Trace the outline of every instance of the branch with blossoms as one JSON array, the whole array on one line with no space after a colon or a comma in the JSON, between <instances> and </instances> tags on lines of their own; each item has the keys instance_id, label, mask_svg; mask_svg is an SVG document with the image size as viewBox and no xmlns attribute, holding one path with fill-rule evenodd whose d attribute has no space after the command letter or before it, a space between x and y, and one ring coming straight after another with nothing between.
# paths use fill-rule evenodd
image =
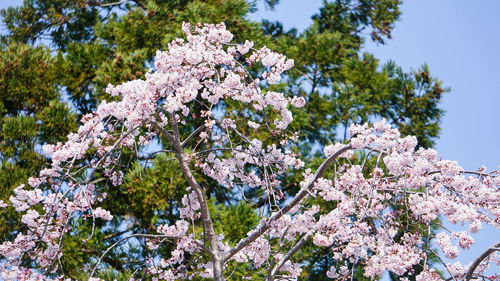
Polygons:
<instances>
[{"instance_id":1,"label":"branch with blossoms","mask_svg":"<svg viewBox=\"0 0 500 281\"><path fill-rule=\"evenodd\" d=\"M174 242L171 253L148 258L143 272L159 280L191 279L197 276L222 281L232 276L230 265L248 264L248 276L265 276L266 280L297 280L302 273L303 262L295 258L306 244L328 248L331 256L337 263L326 272L329 278L340 280L353 277L357 267L362 266L365 277L377 279L387 270L399 276L415 275L418 281L441 280L440 276L426 265L430 242L434 241L448 259L458 258L459 248L468 249L475 242L469 233L478 232L484 223L500 228L500 171L488 173L483 169L476 172L466 172L454 161L438 160L436 150L418 148L415 136L404 137L383 120L372 125L353 125L349 128L350 140L324 147L325 160L314 170L307 169L299 154L294 152L300 134L287 129L293 119L291 108L302 108L307 101L302 97L289 97L268 87L280 83L282 74L293 66L293 61L266 48L254 49L252 41L241 44L230 43L233 36L223 25L184 25L185 39L172 40L167 50L157 52L154 68L144 78L106 88L109 95L122 97L120 101L104 102L91 114L85 115L78 132L68 135L68 142L44 146L44 153L52 159L51 166L29 181L29 187L22 185L15 189L9 203L0 202L1 208L13 208L22 214L21 222L26 226L26 231L18 233L13 241L4 241L0 246L0 277L4 280L59 280L66 277L59 259L64 255L63 238L75 231L69 222L77 218L92 218L92 237L96 219L113 220L113 213L97 206L105 196L102 176L108 179L110 189L121 184L125 175L119 165L123 149L152 148L152 141L161 137L166 140L164 146L144 157L136 155L138 161L146 161L160 153L169 153L187 183L182 189L185 194L177 208L178 217L174 225L158 224L155 233L137 233L118 235L119 239L94 260L89 280L95 280L105 256L128 239L148 237L145 247L155 251L168 239ZM214 225L206 185L200 178L209 178L223 190L239 194L242 201L247 189L267 197L261 208L259 223L240 241L231 244ZM469 280L482 274L485 262L499 248L494 246L469 267L458 264L444 265L453 280ZM434 234L430 227L440 217L454 224L469 225L468 230L458 232L444 231ZM282 182L291 172L302 175L299 191L294 194L283 192ZM251 77L251 67L259 68L260 77ZM365 155L362 165L353 160L360 155ZM323 208L321 202L329 202L333 208ZM233 114L235 103L240 111L240 115ZM414 268L423 264L425 268L417 273ZM203 227L197 232L195 225Z\"/></svg>"}]
</instances>

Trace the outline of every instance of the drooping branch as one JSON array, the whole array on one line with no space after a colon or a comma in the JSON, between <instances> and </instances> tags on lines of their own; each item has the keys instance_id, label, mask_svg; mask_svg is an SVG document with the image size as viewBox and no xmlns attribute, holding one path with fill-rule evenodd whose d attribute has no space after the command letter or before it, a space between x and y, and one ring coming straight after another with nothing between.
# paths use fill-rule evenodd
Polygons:
<instances>
[{"instance_id":1,"label":"drooping branch","mask_svg":"<svg viewBox=\"0 0 500 281\"><path fill-rule=\"evenodd\" d=\"M267 281L273 281L276 275L276 274L279 270L296 252L309 240L312 235L314 235L315 231L309 231L311 232L306 233L289 251L272 269L269 273Z\"/></svg>"},{"instance_id":2,"label":"drooping branch","mask_svg":"<svg viewBox=\"0 0 500 281\"><path fill-rule=\"evenodd\" d=\"M179 238L176 236L164 235L144 234L134 234L124 237L106 249L106 250L101 256L94 267L92 271L90 276L94 276L96 270L99 265L102 261L105 256L114 248L123 242L131 238L137 237L150 238L170 238L174 239Z\"/></svg>"},{"instance_id":3,"label":"drooping branch","mask_svg":"<svg viewBox=\"0 0 500 281\"><path fill-rule=\"evenodd\" d=\"M437 253L431 249L429 251L434 254L434 255L444 267L448 273L450 273L451 276L451 271L449 267ZM455 276L452 275L450 278L452 279L450 280L458 281ZM425 267L425 264L424 265Z\"/></svg>"},{"instance_id":4,"label":"drooping branch","mask_svg":"<svg viewBox=\"0 0 500 281\"><path fill-rule=\"evenodd\" d=\"M242 249L247 246L254 241L264 233L270 228L272 222L279 219L293 208L303 200L310 192L317 180L322 177L322 176L333 161L334 161L341 155L352 148L351 145L347 145L340 149L331 156L324 161L317 170L313 177L306 186L305 188L301 189L289 203L285 207L278 211L274 213L271 217L249 236L243 240L242 240L234 247L229 250L225 255L223 259L225 263L227 261Z\"/></svg>"}]
</instances>

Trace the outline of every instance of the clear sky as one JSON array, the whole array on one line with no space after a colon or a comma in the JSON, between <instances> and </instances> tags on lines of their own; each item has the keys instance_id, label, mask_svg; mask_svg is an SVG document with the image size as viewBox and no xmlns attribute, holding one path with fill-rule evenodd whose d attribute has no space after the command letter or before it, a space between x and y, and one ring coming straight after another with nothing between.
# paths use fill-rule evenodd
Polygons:
<instances>
[{"instance_id":1,"label":"clear sky","mask_svg":"<svg viewBox=\"0 0 500 281\"><path fill-rule=\"evenodd\" d=\"M441 106L446 112L441 124L442 132L435 148L443 158L458 161L464 168L473 170L484 164L489 169L496 169L500 162L500 22L497 18L500 14L500 0L467 1L463 0L409 0L402 5L402 14L392 34L393 39L388 41L386 45L376 45L368 41L365 50L372 53L383 62L391 59L408 71L426 62L432 74L443 81L443 86L451 88L451 92L444 95ZM262 8L258 13L251 15L251 19L258 20L264 18L283 22L285 28L295 27L303 31L311 22L310 17L317 12L323 0L282 0L273 12ZM474 236L476 244L461 260L464 264L469 262L500 237L500 231L487 227L482 234ZM20 4L22 0L0 0L0 8Z\"/></svg>"}]
</instances>

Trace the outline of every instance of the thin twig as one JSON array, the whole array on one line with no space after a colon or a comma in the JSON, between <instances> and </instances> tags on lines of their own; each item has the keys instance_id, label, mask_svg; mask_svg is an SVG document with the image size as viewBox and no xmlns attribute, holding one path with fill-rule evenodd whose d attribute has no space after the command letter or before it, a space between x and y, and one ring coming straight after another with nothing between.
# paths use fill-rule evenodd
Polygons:
<instances>
[{"instance_id":1,"label":"thin twig","mask_svg":"<svg viewBox=\"0 0 500 281\"><path fill-rule=\"evenodd\" d=\"M120 244L124 241L128 239L136 237L153 238L170 238L175 239L179 238L176 236L164 235L144 234L133 234L125 237L116 242L112 245L106 249L106 250L101 256L96 264L93 269L90 276L92 277L95 273L96 270L98 266L102 261L105 255L115 247Z\"/></svg>"}]
</instances>

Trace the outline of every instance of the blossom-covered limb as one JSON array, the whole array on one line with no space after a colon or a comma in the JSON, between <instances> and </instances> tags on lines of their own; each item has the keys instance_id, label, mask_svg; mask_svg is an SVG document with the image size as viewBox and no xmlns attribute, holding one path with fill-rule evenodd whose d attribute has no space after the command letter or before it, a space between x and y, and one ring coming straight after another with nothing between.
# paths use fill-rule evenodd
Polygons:
<instances>
[{"instance_id":1,"label":"blossom-covered limb","mask_svg":"<svg viewBox=\"0 0 500 281\"><path fill-rule=\"evenodd\" d=\"M326 159L320 166L317 170L312 179L307 182L305 187L303 187L286 206L276 212L260 226L257 230L241 241L224 255L224 261L228 260L237 253L243 248L247 246L254 241L259 237L271 227L271 222L279 219L285 214L300 203L309 193L312 188L318 179L323 175L330 164L342 154L347 151L351 149L351 146L345 146Z\"/></svg>"},{"instance_id":2,"label":"blossom-covered limb","mask_svg":"<svg viewBox=\"0 0 500 281\"><path fill-rule=\"evenodd\" d=\"M205 234L208 239L210 252L212 258L214 274L214 280L219 281L224 281L223 262L219 250L218 243L210 213L206 196L203 189L199 184L192 173L188 162L185 158L184 149L180 140L180 136L178 126L174 115L170 112L170 122L174 133L173 140L174 141L173 145L176 151L176 156L178 160L182 173L192 189L196 192L201 209L202 222L204 227Z\"/></svg>"},{"instance_id":3,"label":"blossom-covered limb","mask_svg":"<svg viewBox=\"0 0 500 281\"><path fill-rule=\"evenodd\" d=\"M297 253L304 244L313 236L315 232L314 231L310 231L307 233L302 237L300 239L287 253L287 254L278 261L274 266L274 267L270 268L267 278L267 281L273 281L276 275L284 264L296 253Z\"/></svg>"},{"instance_id":4,"label":"blossom-covered limb","mask_svg":"<svg viewBox=\"0 0 500 281\"><path fill-rule=\"evenodd\" d=\"M500 251L500 242L497 242L481 254L470 266L465 276L465 280L468 281L472 279L477 267L489 256L496 251Z\"/></svg>"}]
</instances>

